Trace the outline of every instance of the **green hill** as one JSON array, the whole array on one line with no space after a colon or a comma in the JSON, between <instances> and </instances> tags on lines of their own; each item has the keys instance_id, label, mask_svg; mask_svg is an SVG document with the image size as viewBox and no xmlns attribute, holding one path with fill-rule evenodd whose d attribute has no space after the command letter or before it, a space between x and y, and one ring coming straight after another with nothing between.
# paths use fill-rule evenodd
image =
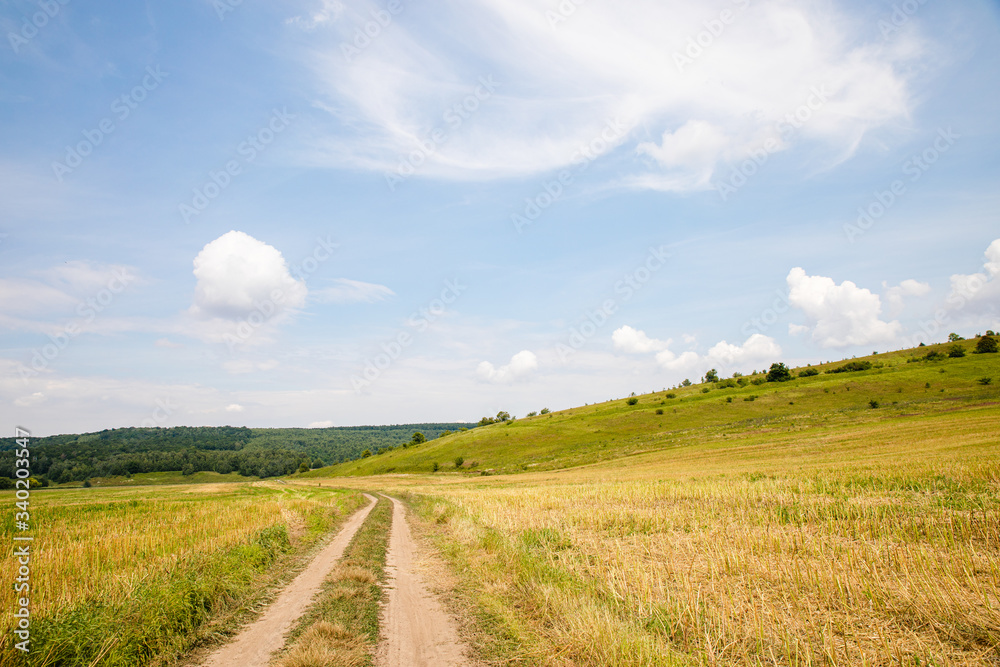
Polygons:
<instances>
[{"instance_id":1,"label":"green hill","mask_svg":"<svg viewBox=\"0 0 1000 667\"><path fill-rule=\"evenodd\" d=\"M567 468L646 452L731 438L768 437L799 431L816 431L879 421L930 415L997 401L1000 395L1000 354L975 354L976 339L869 356L792 370L792 381L768 383L761 374L637 396L633 406L625 398L481 427L428 442L305 473L304 477L320 477L434 472L436 463L440 471L486 474ZM956 344L966 355L954 358L948 355Z\"/></svg>"}]
</instances>

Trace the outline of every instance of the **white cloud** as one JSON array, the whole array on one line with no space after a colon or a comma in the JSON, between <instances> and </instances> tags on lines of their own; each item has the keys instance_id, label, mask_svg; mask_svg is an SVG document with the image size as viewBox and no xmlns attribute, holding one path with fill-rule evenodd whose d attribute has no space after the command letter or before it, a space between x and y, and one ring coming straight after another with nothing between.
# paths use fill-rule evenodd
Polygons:
<instances>
[{"instance_id":1,"label":"white cloud","mask_svg":"<svg viewBox=\"0 0 1000 667\"><path fill-rule=\"evenodd\" d=\"M160 338L154 342L154 346L161 347L171 349L179 348L184 346L182 344L171 341L167 338Z\"/></svg>"},{"instance_id":2,"label":"white cloud","mask_svg":"<svg viewBox=\"0 0 1000 667\"><path fill-rule=\"evenodd\" d=\"M26 408L35 406L45 402L48 398L41 392L35 392L30 395L18 398L14 402L14 406Z\"/></svg>"},{"instance_id":3,"label":"white cloud","mask_svg":"<svg viewBox=\"0 0 1000 667\"><path fill-rule=\"evenodd\" d=\"M809 327L803 324L796 324L793 322L788 325L788 336L798 336L799 334L803 334L809 331Z\"/></svg>"},{"instance_id":4,"label":"white cloud","mask_svg":"<svg viewBox=\"0 0 1000 667\"><path fill-rule=\"evenodd\" d=\"M927 54L919 34L908 35L909 49L886 48L871 24L859 25L830 3L789 3L782 0L761 0L745 11L733 8L736 18L691 64L679 66L675 58L720 9L698 1L632 0L627 11L612 3L578 3L571 18L553 27L545 14L554 8L532 0L471 0L450 5L441 25L399 20L349 59L339 45L353 41L355 28L369 20L373 2L353 3L330 29L339 34L301 55L303 63L314 70L323 97L314 106L331 110L330 130L317 134L302 161L389 172L414 151L421 154L420 175L456 179L520 176L561 168L581 160L580 147L599 142L610 120L643 129L643 136L605 138L605 147L625 146L630 150L604 150L602 160L615 161L626 182L639 187L679 190L704 188L712 174L739 161L770 139L776 151L810 143L810 156L832 165L851 156L867 132L906 118L913 107L907 79L920 69L909 65ZM498 84L461 117L447 112L473 94L484 71ZM796 129L779 124L797 112L809 118ZM442 129L447 139L422 149L434 129ZM872 44L858 43L866 28ZM441 30L455 39L439 40ZM651 159L636 160L636 152Z\"/></svg>"},{"instance_id":5,"label":"white cloud","mask_svg":"<svg viewBox=\"0 0 1000 667\"><path fill-rule=\"evenodd\" d=\"M755 332L741 345L728 344L724 339L711 348L706 356L706 361L726 367L760 361L776 361L782 351L775 339Z\"/></svg>"},{"instance_id":6,"label":"white cloud","mask_svg":"<svg viewBox=\"0 0 1000 667\"><path fill-rule=\"evenodd\" d=\"M256 362L248 360L235 360L226 362L222 364L223 368L229 373L235 375L252 373L258 371L266 371L271 370L279 366L279 361L271 359L263 362Z\"/></svg>"},{"instance_id":7,"label":"white cloud","mask_svg":"<svg viewBox=\"0 0 1000 667\"><path fill-rule=\"evenodd\" d=\"M900 334L901 326L898 321L886 322L879 318L882 309L880 297L850 281L845 281L838 285L830 278L821 276L808 276L802 268L794 267L788 275L789 304L803 311L812 330L812 339L824 347L840 347L890 341Z\"/></svg>"},{"instance_id":8,"label":"white cloud","mask_svg":"<svg viewBox=\"0 0 1000 667\"><path fill-rule=\"evenodd\" d=\"M686 351L679 355L675 354L669 350L664 350L657 353L655 358L658 364L665 369L673 371L688 370L692 369L696 366L700 359L699 355L692 351Z\"/></svg>"},{"instance_id":9,"label":"white cloud","mask_svg":"<svg viewBox=\"0 0 1000 667\"><path fill-rule=\"evenodd\" d=\"M528 350L524 350L514 355L508 364L496 368L488 361L482 361L477 368L477 376L482 380L493 383L508 383L522 379L534 372L538 367L538 361L536 355Z\"/></svg>"},{"instance_id":10,"label":"white cloud","mask_svg":"<svg viewBox=\"0 0 1000 667\"><path fill-rule=\"evenodd\" d=\"M343 4L337 0L320 0L320 6L311 15L305 16L299 15L287 20L286 23L296 25L308 31L312 31L319 27L327 24L338 19L343 13L345 8Z\"/></svg>"},{"instance_id":11,"label":"white cloud","mask_svg":"<svg viewBox=\"0 0 1000 667\"><path fill-rule=\"evenodd\" d=\"M224 411L234 413L241 413L245 411L245 409L242 405L233 403L227 406Z\"/></svg>"},{"instance_id":12,"label":"white cloud","mask_svg":"<svg viewBox=\"0 0 1000 667\"><path fill-rule=\"evenodd\" d=\"M290 275L286 261L277 249L242 232L231 231L206 245L194 260L194 274L197 280L191 314L201 318L217 318L237 320L247 317L252 311L259 310L270 319L283 312L302 306L308 291L304 281L296 280ZM264 312L272 308L275 314Z\"/></svg>"},{"instance_id":13,"label":"white cloud","mask_svg":"<svg viewBox=\"0 0 1000 667\"><path fill-rule=\"evenodd\" d=\"M14 315L22 315L49 320L54 316L62 321L79 316L81 309L94 310L91 302L98 301L101 310L107 308L118 295L132 285L143 282L135 268L123 265L112 265L73 260L45 269L34 271L29 277L6 279L0 279L0 311L9 318ZM30 328L37 329L40 321L23 321L20 328Z\"/></svg>"},{"instance_id":14,"label":"white cloud","mask_svg":"<svg viewBox=\"0 0 1000 667\"><path fill-rule=\"evenodd\" d=\"M396 295L391 289L383 285L341 278L334 281L337 285L330 287L313 291L312 295L319 301L325 303L345 304L363 302L370 304Z\"/></svg>"},{"instance_id":15,"label":"white cloud","mask_svg":"<svg viewBox=\"0 0 1000 667\"><path fill-rule=\"evenodd\" d=\"M904 306L904 298L912 296L920 297L925 295L931 291L930 285L926 283L922 283L912 279L908 279L901 282L899 286L888 287L887 283L883 282L883 287L886 288L885 295L889 308L889 316L891 317L900 313Z\"/></svg>"},{"instance_id":16,"label":"white cloud","mask_svg":"<svg viewBox=\"0 0 1000 667\"><path fill-rule=\"evenodd\" d=\"M323 421L315 421L308 424L307 428L329 428L335 426L335 422L328 420Z\"/></svg>"},{"instance_id":17,"label":"white cloud","mask_svg":"<svg viewBox=\"0 0 1000 667\"><path fill-rule=\"evenodd\" d=\"M955 274L950 277L951 290L947 300L953 309L962 309L970 307L974 314L979 313L992 313L1000 309L1000 260L1000 239L996 239L990 244L985 252L986 261L984 265L984 271L971 274Z\"/></svg>"},{"instance_id":18,"label":"white cloud","mask_svg":"<svg viewBox=\"0 0 1000 667\"><path fill-rule=\"evenodd\" d=\"M624 352L637 354L661 351L667 349L672 341L668 340L664 341L649 338L644 332L626 325L613 332L612 337L615 348Z\"/></svg>"}]
</instances>

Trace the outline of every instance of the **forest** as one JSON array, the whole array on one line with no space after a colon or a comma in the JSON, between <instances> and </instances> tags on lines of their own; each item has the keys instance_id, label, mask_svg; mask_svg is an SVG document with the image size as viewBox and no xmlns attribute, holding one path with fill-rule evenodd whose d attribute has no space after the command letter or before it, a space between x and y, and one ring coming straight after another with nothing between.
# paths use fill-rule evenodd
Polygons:
<instances>
[{"instance_id":1,"label":"forest","mask_svg":"<svg viewBox=\"0 0 1000 667\"><path fill-rule=\"evenodd\" d=\"M443 433L474 427L471 423L426 423L403 425L336 427L314 429L298 428L201 427L129 428L110 429L95 433L58 435L30 439L31 475L56 483L83 481L95 477L126 476L136 473L180 471L186 474L202 471L213 471L225 474L236 472L245 476L270 477L293 473L303 465L314 468L359 458L366 452L378 453L411 441L415 433L421 433L428 439L439 437ZM0 470L5 477L13 475L15 438L2 438L0 442Z\"/></svg>"}]
</instances>

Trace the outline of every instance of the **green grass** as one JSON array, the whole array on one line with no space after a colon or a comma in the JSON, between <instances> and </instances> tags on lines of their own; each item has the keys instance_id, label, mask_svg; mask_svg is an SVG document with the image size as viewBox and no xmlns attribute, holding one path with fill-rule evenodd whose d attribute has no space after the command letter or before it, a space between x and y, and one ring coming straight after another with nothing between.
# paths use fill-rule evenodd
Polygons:
<instances>
[{"instance_id":1,"label":"green grass","mask_svg":"<svg viewBox=\"0 0 1000 667\"><path fill-rule=\"evenodd\" d=\"M846 427L915 414L942 413L976 403L996 401L1000 396L1000 382L982 386L979 377L1000 377L1000 354L975 354L938 361L906 362L935 350L947 353L950 343L859 358L874 365L869 371L828 374L824 372L843 365L843 360L815 366L820 374L783 383L767 383L734 388L717 388L717 382L639 396L638 404L630 406L622 399L481 427L406 448L302 474L306 478L433 472L434 462L441 464L439 475L456 474L451 462L462 456L466 462L461 473L491 474L558 469L607 461L642 452L689 445L730 433L783 432ZM971 352L976 341L965 341L961 344ZM871 409L871 401L877 401L879 408Z\"/></svg>"},{"instance_id":2,"label":"green grass","mask_svg":"<svg viewBox=\"0 0 1000 667\"><path fill-rule=\"evenodd\" d=\"M257 481L258 477L244 477L237 473L222 474L210 471L202 471L189 475L184 475L179 471L167 471L165 472L135 473L130 477L120 476L101 478L91 478L90 482L93 487L120 487L191 484L235 483ZM55 488L77 488L83 486L83 482L78 481L55 486Z\"/></svg>"}]
</instances>

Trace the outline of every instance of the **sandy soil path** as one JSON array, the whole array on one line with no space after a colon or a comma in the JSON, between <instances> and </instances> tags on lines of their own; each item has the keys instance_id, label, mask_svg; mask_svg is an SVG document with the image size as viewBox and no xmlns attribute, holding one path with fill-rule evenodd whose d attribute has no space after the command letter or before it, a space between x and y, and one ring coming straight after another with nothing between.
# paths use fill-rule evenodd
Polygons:
<instances>
[{"instance_id":1,"label":"sandy soil path","mask_svg":"<svg viewBox=\"0 0 1000 667\"><path fill-rule=\"evenodd\" d=\"M284 645L285 635L296 621L308 608L330 570L341 558L346 548L376 503L375 497L365 494L371 503L350 517L335 537L293 581L286 587L258 620L247 626L229 643L217 650L203 663L203 667L266 667L272 653Z\"/></svg>"},{"instance_id":2,"label":"sandy soil path","mask_svg":"<svg viewBox=\"0 0 1000 667\"><path fill-rule=\"evenodd\" d=\"M465 667L472 664L465 659L466 647L458 640L457 626L438 600L428 589L417 570L417 549L409 528L402 503L390 497L394 507L387 558L388 588L388 600L383 613L382 626L383 637L376 654L376 667Z\"/></svg>"}]
</instances>

